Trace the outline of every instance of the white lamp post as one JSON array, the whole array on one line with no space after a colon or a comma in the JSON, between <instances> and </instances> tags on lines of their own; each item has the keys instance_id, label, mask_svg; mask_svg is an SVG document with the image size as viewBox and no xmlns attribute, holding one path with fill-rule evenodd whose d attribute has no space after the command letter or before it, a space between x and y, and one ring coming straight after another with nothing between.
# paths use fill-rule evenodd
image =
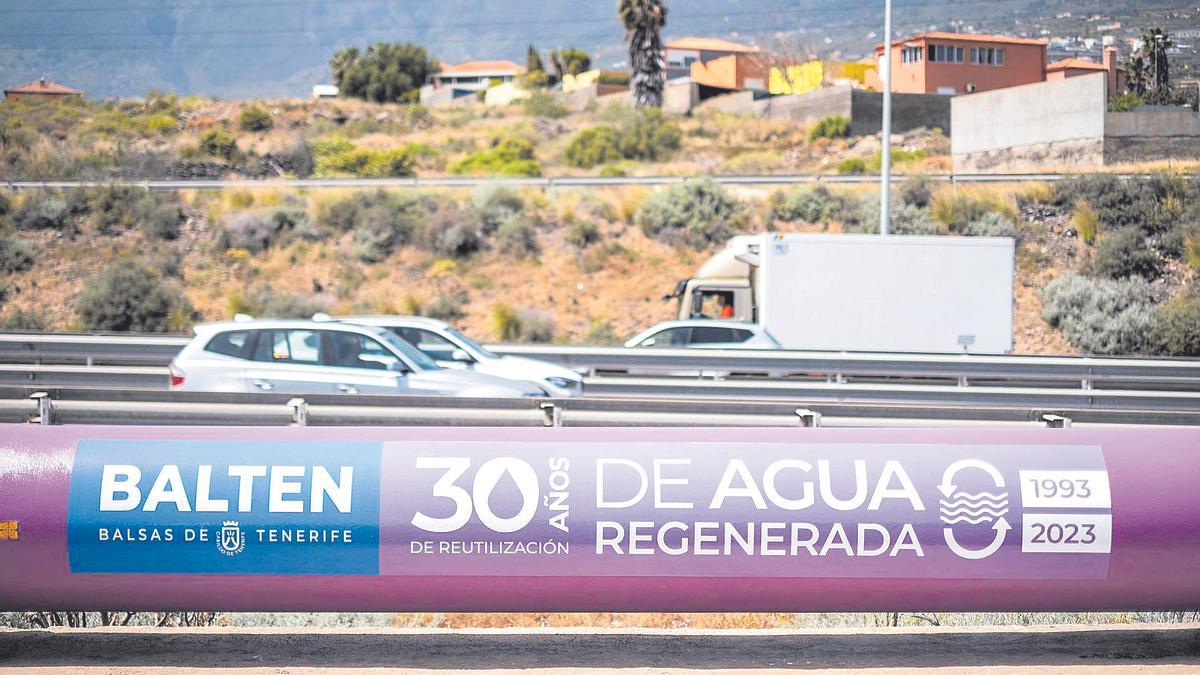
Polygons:
<instances>
[{"instance_id":1,"label":"white lamp post","mask_svg":"<svg viewBox=\"0 0 1200 675\"><path fill-rule=\"evenodd\" d=\"M881 182L880 198L881 204L880 235L887 236L890 232L891 148L891 134L892 116L891 112L892 52L892 0L885 0L884 50L882 68L883 95L882 102Z\"/></svg>"}]
</instances>

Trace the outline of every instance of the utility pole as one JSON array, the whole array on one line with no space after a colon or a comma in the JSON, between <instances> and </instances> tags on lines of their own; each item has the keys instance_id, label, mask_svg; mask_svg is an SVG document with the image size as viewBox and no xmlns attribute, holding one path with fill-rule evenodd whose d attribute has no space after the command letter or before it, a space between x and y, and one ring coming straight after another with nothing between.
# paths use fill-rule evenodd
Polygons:
<instances>
[{"instance_id":1,"label":"utility pole","mask_svg":"<svg viewBox=\"0 0 1200 675\"><path fill-rule=\"evenodd\" d=\"M892 69L892 0L885 0L884 33L884 47L882 69L883 94L882 103L881 181L880 197L881 205L880 235L885 236L890 235L890 199L891 177L891 137L892 115L891 111Z\"/></svg>"}]
</instances>

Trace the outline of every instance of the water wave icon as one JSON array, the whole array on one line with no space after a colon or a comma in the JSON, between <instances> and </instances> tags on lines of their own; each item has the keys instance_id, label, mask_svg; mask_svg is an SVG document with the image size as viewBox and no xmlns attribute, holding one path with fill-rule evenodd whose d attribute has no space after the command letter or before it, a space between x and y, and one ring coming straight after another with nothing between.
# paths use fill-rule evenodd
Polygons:
<instances>
[{"instance_id":1,"label":"water wave icon","mask_svg":"<svg viewBox=\"0 0 1200 675\"><path fill-rule=\"evenodd\" d=\"M979 524L993 521L1000 518L1009 512L1009 500L1007 491L970 493L966 491L955 491L945 499L939 500L940 521L948 525L963 522L970 524Z\"/></svg>"}]
</instances>

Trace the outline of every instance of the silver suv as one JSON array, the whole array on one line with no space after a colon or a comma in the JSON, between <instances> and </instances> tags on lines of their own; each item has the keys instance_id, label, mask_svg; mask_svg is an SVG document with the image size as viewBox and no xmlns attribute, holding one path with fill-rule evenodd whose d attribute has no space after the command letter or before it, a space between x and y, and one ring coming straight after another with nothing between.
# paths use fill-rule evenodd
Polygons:
<instances>
[{"instance_id":1,"label":"silver suv","mask_svg":"<svg viewBox=\"0 0 1200 675\"><path fill-rule=\"evenodd\" d=\"M202 324L195 327L195 336L170 364L170 388L187 391L236 392L265 392L295 394L386 394L477 397L516 397L545 395L542 390L531 385L473 372L440 368L434 361L384 328L297 320L256 320Z\"/></svg>"}]
</instances>

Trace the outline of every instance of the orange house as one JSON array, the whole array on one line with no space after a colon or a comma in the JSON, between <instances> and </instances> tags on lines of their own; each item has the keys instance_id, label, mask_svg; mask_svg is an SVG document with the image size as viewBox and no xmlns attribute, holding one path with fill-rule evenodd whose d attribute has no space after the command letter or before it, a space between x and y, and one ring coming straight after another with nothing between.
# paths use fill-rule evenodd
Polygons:
<instances>
[{"instance_id":1,"label":"orange house","mask_svg":"<svg viewBox=\"0 0 1200 675\"><path fill-rule=\"evenodd\" d=\"M690 64L690 76L692 81L698 84L727 89L746 89L766 91L768 80L768 67L766 61L757 54L730 54L704 62L697 61Z\"/></svg>"},{"instance_id":2,"label":"orange house","mask_svg":"<svg viewBox=\"0 0 1200 675\"><path fill-rule=\"evenodd\" d=\"M892 88L894 92L953 95L998 89L1045 81L1048 41L999 36L945 33L926 33L909 38L894 41L890 51L892 71ZM882 90L880 75L877 71L867 75L866 84L873 89ZM881 65L884 52L883 44L875 48L875 62Z\"/></svg>"}]
</instances>

